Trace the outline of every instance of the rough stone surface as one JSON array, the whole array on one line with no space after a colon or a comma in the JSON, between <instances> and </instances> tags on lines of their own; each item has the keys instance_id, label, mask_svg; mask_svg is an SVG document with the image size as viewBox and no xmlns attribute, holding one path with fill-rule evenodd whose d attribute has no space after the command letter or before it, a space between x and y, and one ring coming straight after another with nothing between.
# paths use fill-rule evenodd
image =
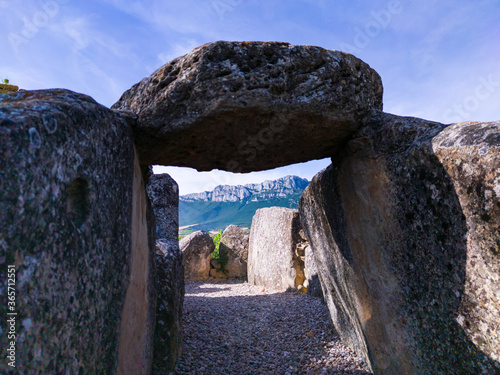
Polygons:
<instances>
[{"instance_id":1,"label":"rough stone surface","mask_svg":"<svg viewBox=\"0 0 500 375\"><path fill-rule=\"evenodd\" d=\"M248 282L253 285L261 286L278 291L288 291L295 290L298 286L303 284L303 263L296 253L297 245L301 240L299 233L301 229L298 210L279 207L271 207L257 210L252 222L249 244L248 263Z\"/></svg>"},{"instance_id":2,"label":"rough stone surface","mask_svg":"<svg viewBox=\"0 0 500 375\"><path fill-rule=\"evenodd\" d=\"M218 279L228 279L228 277L226 273L219 269L213 268L211 268L209 273L210 277Z\"/></svg>"},{"instance_id":3,"label":"rough stone surface","mask_svg":"<svg viewBox=\"0 0 500 375\"><path fill-rule=\"evenodd\" d=\"M479 304L498 301L498 296L476 294L489 286L474 291L475 280L470 282L468 263L473 267L474 260L468 260L471 246L483 257L492 252L489 248L483 248L475 238L478 233L491 233L487 223L480 224L475 233L470 231L467 209L462 209L460 200L465 201L478 192L490 191L491 177L481 175L482 166L476 167L468 178L473 181L472 174L486 179L488 188L478 181L472 187L483 186L484 190L471 191L460 197L459 183L448 170L453 163L466 166L473 157L452 160L453 147L448 150L445 125L414 118L407 118L380 113L350 141L345 150L335 158L335 164L316 176L301 198L300 209L303 226L314 252L319 276L334 323L343 340L365 358L376 374L464 374L499 373L498 365L487 352L496 338L489 336L488 332L497 332L486 317L493 308L488 306L476 308L471 299ZM475 321L469 331L461 326L470 317L476 319L484 335L476 336ZM442 159L450 157L448 166L444 167L434 154L432 144L435 136L434 147ZM485 271L484 278L492 284L494 261ZM490 144L487 154L497 152L498 148ZM455 137L455 144L466 143L464 138ZM476 137L485 140L487 131ZM478 158L483 145L476 149ZM485 342L476 344L481 336ZM481 200L487 207L487 197Z\"/></svg>"},{"instance_id":4,"label":"rough stone surface","mask_svg":"<svg viewBox=\"0 0 500 375\"><path fill-rule=\"evenodd\" d=\"M165 374L167 370L173 368L177 359L182 353L182 340L183 334L182 317L185 287L184 286L184 266L182 254L176 237L176 242L161 240L157 241L156 246L157 288L158 301L157 299L156 321L153 352L153 374Z\"/></svg>"},{"instance_id":5,"label":"rough stone surface","mask_svg":"<svg viewBox=\"0 0 500 375\"><path fill-rule=\"evenodd\" d=\"M203 45L165 65L127 91L112 108L131 112L139 116L133 132L142 163L193 167L201 171L217 169L235 172L251 172L331 156L361 125L374 108L382 109L382 84L379 75L366 64L352 55L312 46L298 46L276 42L217 42ZM206 153L207 142L212 152Z\"/></svg>"},{"instance_id":6,"label":"rough stone surface","mask_svg":"<svg viewBox=\"0 0 500 375\"><path fill-rule=\"evenodd\" d=\"M249 241L249 233L243 229L235 225L231 225L226 228L222 234L219 250L219 254L227 260L227 264L224 266L228 277L233 278L247 278L247 265Z\"/></svg>"},{"instance_id":7,"label":"rough stone surface","mask_svg":"<svg viewBox=\"0 0 500 375\"><path fill-rule=\"evenodd\" d=\"M500 363L500 121L484 123L461 123L450 126L433 139L433 150L452 180L467 223L467 258L465 266L465 283L457 318L457 321L470 339L485 353Z\"/></svg>"},{"instance_id":8,"label":"rough stone surface","mask_svg":"<svg viewBox=\"0 0 500 375\"><path fill-rule=\"evenodd\" d=\"M177 358L182 352L182 312L184 293L184 266L182 253L179 247L178 232L178 216L179 192L177 183L167 174L152 175L148 176L147 193L151 200L155 218L156 246L156 281L157 297L156 320L153 351L153 364L152 368L154 374L163 374L174 366Z\"/></svg>"},{"instance_id":9,"label":"rough stone surface","mask_svg":"<svg viewBox=\"0 0 500 375\"><path fill-rule=\"evenodd\" d=\"M305 277L307 281L306 288L307 286L307 293L314 297L317 297L323 299L323 295L316 265L313 252L311 246L307 246L305 249L305 254L304 269Z\"/></svg>"},{"instance_id":10,"label":"rough stone surface","mask_svg":"<svg viewBox=\"0 0 500 375\"><path fill-rule=\"evenodd\" d=\"M0 95L0 227L0 267L4 273L8 264L16 266L16 370L22 374L119 373L125 361L120 358L122 354L134 361L130 368L138 374L148 373L151 362L151 346L155 303L152 285L150 235L146 218L147 200L138 162L134 155L131 129L121 117L84 95L65 90L42 90ZM7 283L3 275L0 287L0 315L7 317ZM0 347L7 348L7 319L1 319ZM5 356L0 363L0 373L9 373ZM131 305L129 296L137 298Z\"/></svg>"},{"instance_id":11,"label":"rough stone surface","mask_svg":"<svg viewBox=\"0 0 500 375\"><path fill-rule=\"evenodd\" d=\"M178 233L179 221L178 217L179 201L179 190L178 185L175 180L171 178L168 174L155 174L150 176L147 186L147 192L151 202L155 217L156 227L156 239L163 239L178 242Z\"/></svg>"},{"instance_id":12,"label":"rough stone surface","mask_svg":"<svg viewBox=\"0 0 500 375\"><path fill-rule=\"evenodd\" d=\"M201 280L208 279L210 271L210 267L211 253L214 251L215 247L213 240L208 233L201 231L197 231L181 239L179 245L183 254L184 264L184 270L185 278L191 280Z\"/></svg>"}]
</instances>

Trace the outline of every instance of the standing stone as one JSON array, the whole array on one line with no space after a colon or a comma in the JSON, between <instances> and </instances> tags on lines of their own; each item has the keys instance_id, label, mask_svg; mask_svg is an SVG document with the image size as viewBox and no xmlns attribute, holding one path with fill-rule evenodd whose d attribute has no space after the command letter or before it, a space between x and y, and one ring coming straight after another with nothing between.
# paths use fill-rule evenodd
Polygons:
<instances>
[{"instance_id":1,"label":"standing stone","mask_svg":"<svg viewBox=\"0 0 500 375\"><path fill-rule=\"evenodd\" d=\"M349 54L313 46L298 46L277 42L226 42L221 41L203 45L165 65L127 91L113 107L118 110L131 111L139 117L133 130L142 163L193 167L201 171L216 169L238 172L248 172L273 168L330 156L340 148L371 114L373 109L382 109L382 84L379 75L364 62ZM211 149L207 153L207 143Z\"/></svg>"},{"instance_id":2,"label":"standing stone","mask_svg":"<svg viewBox=\"0 0 500 375\"><path fill-rule=\"evenodd\" d=\"M209 278L210 268L211 253L214 251L215 247L213 240L208 233L201 231L197 231L185 237L180 241L179 245L183 255L184 265L184 274L186 279L191 280L204 280Z\"/></svg>"},{"instance_id":3,"label":"standing stone","mask_svg":"<svg viewBox=\"0 0 500 375\"><path fill-rule=\"evenodd\" d=\"M0 346L4 354L0 366L0 373L9 373L4 351L7 347L7 282L3 275L8 265L16 266L16 372L24 374L122 374L126 373L147 374L151 367L151 348L155 309L153 241L147 222L147 199L138 161L135 156L130 127L124 119L87 96L66 90L39 90L0 95L0 232L0 267L2 271L0 314L4 319L0 323Z\"/></svg>"},{"instance_id":4,"label":"standing stone","mask_svg":"<svg viewBox=\"0 0 500 375\"><path fill-rule=\"evenodd\" d=\"M483 123L474 122L455 124L447 128L434 138L432 143L434 152L451 178L467 224L467 258L465 268L466 278L461 302L456 319L466 334L481 351L500 364L500 121Z\"/></svg>"},{"instance_id":5,"label":"standing stone","mask_svg":"<svg viewBox=\"0 0 500 375\"><path fill-rule=\"evenodd\" d=\"M182 324L182 312L184 296L184 265L181 251L179 247L178 232L178 215L179 191L177 183L167 174L159 174L148 177L147 192L151 202L156 224L156 275L157 302L153 354L153 374L164 374L174 367L176 361L182 352L182 339L183 335Z\"/></svg>"},{"instance_id":6,"label":"standing stone","mask_svg":"<svg viewBox=\"0 0 500 375\"><path fill-rule=\"evenodd\" d=\"M318 174L302 196L300 209L303 226L314 252L318 273L334 324L342 339L364 357L375 374L492 374L500 371L494 356L498 356L499 343L496 307L500 304L498 289L493 282L498 279L498 255L491 251L499 232L489 227L491 219L480 221L482 214L496 214L498 198L494 193L498 174L498 125L484 124L462 131L429 121L380 113L371 120L335 159L335 164ZM464 182L458 171L463 167L466 177ZM474 288L484 281L487 285ZM479 198L476 207L472 202Z\"/></svg>"},{"instance_id":7,"label":"standing stone","mask_svg":"<svg viewBox=\"0 0 500 375\"><path fill-rule=\"evenodd\" d=\"M295 290L299 285L303 285L304 278L303 273L303 263L296 254L297 244L301 242L299 232L301 228L298 211L281 207L271 207L257 210L253 218L249 242L248 267L248 282L253 285L262 286L279 291L288 291Z\"/></svg>"},{"instance_id":8,"label":"standing stone","mask_svg":"<svg viewBox=\"0 0 500 375\"><path fill-rule=\"evenodd\" d=\"M249 233L243 229L233 225L229 225L222 234L219 250L219 252L223 258L227 260L227 264L225 265L225 269L229 278L247 278L247 265L249 241Z\"/></svg>"},{"instance_id":9,"label":"standing stone","mask_svg":"<svg viewBox=\"0 0 500 375\"><path fill-rule=\"evenodd\" d=\"M164 374L169 370L173 368L177 359L182 353L182 340L183 336L182 319L182 313L184 298L184 266L182 254L178 244L169 241L159 240L156 244L157 290L158 297L156 315L156 321L153 350L153 374Z\"/></svg>"},{"instance_id":10,"label":"standing stone","mask_svg":"<svg viewBox=\"0 0 500 375\"><path fill-rule=\"evenodd\" d=\"M150 176L147 187L147 191L150 198L155 217L156 227L156 239L167 239L178 243L178 232L179 224L178 217L179 195L179 190L178 185L175 180L171 178L168 174L154 174Z\"/></svg>"}]
</instances>

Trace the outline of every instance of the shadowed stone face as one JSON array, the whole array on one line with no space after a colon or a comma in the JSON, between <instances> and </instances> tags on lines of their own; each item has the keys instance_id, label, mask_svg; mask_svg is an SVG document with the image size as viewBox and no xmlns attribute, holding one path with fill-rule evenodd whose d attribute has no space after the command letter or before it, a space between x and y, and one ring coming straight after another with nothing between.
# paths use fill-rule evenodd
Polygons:
<instances>
[{"instance_id":1,"label":"shadowed stone face","mask_svg":"<svg viewBox=\"0 0 500 375\"><path fill-rule=\"evenodd\" d=\"M183 256L179 247L178 230L178 215L179 191L177 183L167 174L158 174L148 177L147 190L155 217L156 227L156 287L157 295L156 322L153 349L153 357L152 374L163 374L173 367L177 359L182 354L182 315L184 296L184 269Z\"/></svg>"},{"instance_id":2,"label":"shadowed stone face","mask_svg":"<svg viewBox=\"0 0 500 375\"><path fill-rule=\"evenodd\" d=\"M147 224L144 219L146 196L129 126L118 116L89 97L66 90L42 90L0 95L0 267L3 271L8 264L16 267L17 370L22 374L47 373L102 374L121 373L124 363L119 364L119 352L134 362L133 369L147 373L151 363L151 348L155 301L151 294L150 249L148 243ZM0 296L7 296L7 284L2 276ZM0 348L7 348L7 334L0 334ZM7 360L0 361L0 373L8 373ZM7 305L2 297L0 314L5 317ZM6 332L6 320L1 320L1 332Z\"/></svg>"},{"instance_id":3,"label":"shadowed stone face","mask_svg":"<svg viewBox=\"0 0 500 375\"><path fill-rule=\"evenodd\" d=\"M191 280L203 280L208 279L210 270L210 264L211 254L214 250L215 246L213 241L209 234L203 231L197 231L185 237L179 242L179 246L183 254L184 266L184 274L186 279Z\"/></svg>"},{"instance_id":4,"label":"shadowed stone face","mask_svg":"<svg viewBox=\"0 0 500 375\"><path fill-rule=\"evenodd\" d=\"M315 177L301 198L300 209L304 229L313 249L319 276L334 323L343 340L365 357L375 374L460 374L499 373L498 307L500 302L498 291L499 201L495 191L498 187L499 155L499 123L460 124L449 126L419 119L379 113L350 141L344 151L335 157L335 163Z\"/></svg>"},{"instance_id":5,"label":"shadowed stone face","mask_svg":"<svg viewBox=\"0 0 500 375\"><path fill-rule=\"evenodd\" d=\"M193 167L201 171L216 169L238 172L257 171L332 156L362 124L372 110L382 108L382 85L379 75L366 64L352 55L312 46L296 46L285 43L271 42L217 42L204 45L162 67L126 92L112 108L124 111L130 111L137 115L137 123L134 127L134 136L142 163Z\"/></svg>"},{"instance_id":6,"label":"shadowed stone face","mask_svg":"<svg viewBox=\"0 0 500 375\"><path fill-rule=\"evenodd\" d=\"M467 244L466 279L456 320L470 339L488 356L500 363L500 189L500 121L495 122L480 122L460 123L450 126L433 139L433 150L454 183L454 188L466 219L468 233Z\"/></svg>"}]
</instances>

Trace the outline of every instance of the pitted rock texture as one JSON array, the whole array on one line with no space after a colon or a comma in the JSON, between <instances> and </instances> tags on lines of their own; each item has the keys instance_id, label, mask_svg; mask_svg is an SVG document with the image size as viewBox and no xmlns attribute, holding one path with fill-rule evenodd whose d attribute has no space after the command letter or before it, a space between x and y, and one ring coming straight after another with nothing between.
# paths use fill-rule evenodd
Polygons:
<instances>
[{"instance_id":1,"label":"pitted rock texture","mask_svg":"<svg viewBox=\"0 0 500 375\"><path fill-rule=\"evenodd\" d=\"M178 243L183 255L185 278L189 280L205 280L209 278L210 268L211 253L215 250L215 244L209 234L203 231L197 231L185 237Z\"/></svg>"},{"instance_id":2,"label":"pitted rock texture","mask_svg":"<svg viewBox=\"0 0 500 375\"><path fill-rule=\"evenodd\" d=\"M135 142L143 164L158 164L193 167L200 171L217 169L235 172L247 172L267 169L331 156L342 146L370 115L373 109L382 109L382 84L379 75L365 63L350 54L311 46L298 46L277 42L217 42L203 45L165 65L127 91L112 108L123 111L129 111L137 115L137 123L134 127ZM212 152L205 152L208 143Z\"/></svg>"},{"instance_id":3,"label":"pitted rock texture","mask_svg":"<svg viewBox=\"0 0 500 375\"><path fill-rule=\"evenodd\" d=\"M500 121L483 123L458 123L447 128L433 139L433 150L452 180L467 223L467 261L465 266L466 280L457 317L457 321L470 339L485 353L500 363Z\"/></svg>"},{"instance_id":4,"label":"pitted rock texture","mask_svg":"<svg viewBox=\"0 0 500 375\"><path fill-rule=\"evenodd\" d=\"M252 222L249 242L248 265L248 282L252 285L262 286L277 291L291 291L302 285L304 281L304 264L296 252L298 244L302 242L299 233L301 229L298 210L279 207L271 207L257 210Z\"/></svg>"},{"instance_id":5,"label":"pitted rock texture","mask_svg":"<svg viewBox=\"0 0 500 375\"><path fill-rule=\"evenodd\" d=\"M164 374L175 365L176 359L182 352L182 310L184 295L184 265L182 253L179 247L178 232L178 217L179 191L177 183L167 174L150 174L148 169L147 193L150 199L155 218L156 248L156 286L157 296L156 319L153 350L153 374Z\"/></svg>"},{"instance_id":6,"label":"pitted rock texture","mask_svg":"<svg viewBox=\"0 0 500 375\"><path fill-rule=\"evenodd\" d=\"M247 278L247 264L248 258L249 238L250 234L243 229L235 225L231 225L226 228L222 234L219 250L219 254L227 261L225 268L227 277L232 278Z\"/></svg>"},{"instance_id":7,"label":"pitted rock texture","mask_svg":"<svg viewBox=\"0 0 500 375\"><path fill-rule=\"evenodd\" d=\"M153 353L153 374L164 374L174 366L178 357L182 354L182 343L183 335L182 316L185 290L184 277L184 268L183 257L177 241L171 241L159 240L156 245L157 289L157 297L156 322L154 338Z\"/></svg>"},{"instance_id":8,"label":"pitted rock texture","mask_svg":"<svg viewBox=\"0 0 500 375\"><path fill-rule=\"evenodd\" d=\"M366 358L369 365L376 374L462 374L499 373L498 363L481 351L474 339L461 325L461 313L466 297L469 228L456 191L454 179L433 153L433 138L448 131L444 125L423 120L380 113L371 120L335 159L335 163L315 177L301 199L300 209L303 226L314 252L320 280L334 322L343 340ZM484 312L488 309L480 307L477 311ZM490 322L484 320L486 331ZM489 298L477 295L478 300Z\"/></svg>"},{"instance_id":9,"label":"pitted rock texture","mask_svg":"<svg viewBox=\"0 0 500 375\"><path fill-rule=\"evenodd\" d=\"M179 204L179 190L178 185L175 180L171 178L168 174L154 174L149 177L147 185L147 191L154 212L156 227L156 239L163 239L169 241L174 241L178 244L178 234L179 220L178 216Z\"/></svg>"},{"instance_id":10,"label":"pitted rock texture","mask_svg":"<svg viewBox=\"0 0 500 375\"><path fill-rule=\"evenodd\" d=\"M134 149L131 129L119 116L87 96L66 90L39 90L0 95L0 228L0 268L5 269L7 265L16 265L16 308L17 334L16 343L17 371L24 374L89 373L116 373L118 368L118 352L123 349L137 361L133 366L147 372L151 357L149 333L154 323L150 314L154 309L153 295L149 285L151 274L147 272L141 275L144 288L139 309L130 311L135 327L142 331L127 348L118 347L121 340L132 331L120 331L125 313L126 296L132 290L133 270L142 265L149 271L150 254L145 207L145 192L142 187L138 161L134 159ZM7 348L7 321L1 320L0 348ZM7 300L1 297L0 314L6 318ZM2 275L0 295L7 296L7 283ZM0 373L8 373L7 360L0 361ZM144 259L136 263L135 253Z\"/></svg>"}]
</instances>

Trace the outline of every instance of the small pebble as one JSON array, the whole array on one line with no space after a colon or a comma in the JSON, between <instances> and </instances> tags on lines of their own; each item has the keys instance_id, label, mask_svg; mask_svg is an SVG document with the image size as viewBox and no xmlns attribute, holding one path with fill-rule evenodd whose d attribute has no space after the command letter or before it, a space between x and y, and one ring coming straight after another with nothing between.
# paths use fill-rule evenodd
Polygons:
<instances>
[{"instance_id":1,"label":"small pebble","mask_svg":"<svg viewBox=\"0 0 500 375\"><path fill-rule=\"evenodd\" d=\"M237 280L187 281L183 315L184 343L183 352L170 375L191 374L237 375L256 374L340 374L349 375L360 374L367 375L371 374L363 361L341 342L330 321L328 309L319 299L300 293L280 293Z\"/></svg>"}]
</instances>

